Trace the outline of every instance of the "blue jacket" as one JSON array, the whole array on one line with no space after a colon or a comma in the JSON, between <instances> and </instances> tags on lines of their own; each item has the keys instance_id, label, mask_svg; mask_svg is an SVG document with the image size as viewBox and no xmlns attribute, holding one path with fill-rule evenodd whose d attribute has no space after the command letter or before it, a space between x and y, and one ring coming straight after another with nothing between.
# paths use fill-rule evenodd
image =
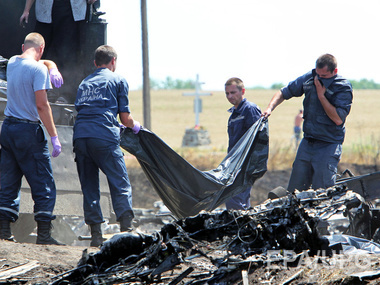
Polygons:
<instances>
[{"instance_id":1,"label":"blue jacket","mask_svg":"<svg viewBox=\"0 0 380 285\"><path fill-rule=\"evenodd\" d=\"M130 113L128 94L129 90L127 81L122 77L106 68L99 68L93 73L83 80L78 89L77 95L75 103L75 107L78 113L74 127L74 133L73 140L80 138L98 138L114 142L119 143L120 139L120 125L117 119L118 113L123 112Z\"/></svg>"},{"instance_id":2,"label":"blue jacket","mask_svg":"<svg viewBox=\"0 0 380 285\"><path fill-rule=\"evenodd\" d=\"M299 97L305 95L303 102L304 114L303 130L305 138L310 138L322 141L342 144L345 136L345 122L351 108L353 97L353 92L352 87L349 81L338 75L336 75L329 79L321 78L320 79L326 88L325 95L328 101L335 107L337 112L343 123L338 126L328 117L324 110L322 105L319 100L314 82L314 77L315 71L313 70L291 82L285 87L281 89L284 99L289 99L293 97Z\"/></svg>"},{"instance_id":3,"label":"blue jacket","mask_svg":"<svg viewBox=\"0 0 380 285\"><path fill-rule=\"evenodd\" d=\"M228 121L228 132L229 140L228 153L238 141L245 133L261 116L261 111L259 107L254 103L247 101L245 97L237 108L232 107L228 110L231 114Z\"/></svg>"}]
</instances>

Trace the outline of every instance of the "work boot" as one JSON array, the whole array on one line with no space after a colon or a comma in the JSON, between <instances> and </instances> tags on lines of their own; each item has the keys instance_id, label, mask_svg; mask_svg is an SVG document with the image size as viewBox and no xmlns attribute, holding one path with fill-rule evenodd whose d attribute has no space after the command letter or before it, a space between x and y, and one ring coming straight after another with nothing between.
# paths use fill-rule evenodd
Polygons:
<instances>
[{"instance_id":1,"label":"work boot","mask_svg":"<svg viewBox=\"0 0 380 285\"><path fill-rule=\"evenodd\" d=\"M123 216L122 216L119 221L120 225L120 231L123 232L128 232L133 230L132 226L133 216L131 214L127 214Z\"/></svg>"},{"instance_id":2,"label":"work boot","mask_svg":"<svg viewBox=\"0 0 380 285\"><path fill-rule=\"evenodd\" d=\"M13 236L11 232L10 221L8 220L0 220L0 239L11 241L15 241Z\"/></svg>"},{"instance_id":3,"label":"work boot","mask_svg":"<svg viewBox=\"0 0 380 285\"><path fill-rule=\"evenodd\" d=\"M104 240L102 234L101 225L100 223L98 224L94 224L90 225L91 235L91 241L90 246L93 247L98 247L102 245Z\"/></svg>"},{"instance_id":4,"label":"work boot","mask_svg":"<svg viewBox=\"0 0 380 285\"><path fill-rule=\"evenodd\" d=\"M51 236L51 230L52 226L51 221L45 222L47 221L37 221L37 237L36 244L55 245L64 245L64 244L56 240L52 237Z\"/></svg>"}]
</instances>

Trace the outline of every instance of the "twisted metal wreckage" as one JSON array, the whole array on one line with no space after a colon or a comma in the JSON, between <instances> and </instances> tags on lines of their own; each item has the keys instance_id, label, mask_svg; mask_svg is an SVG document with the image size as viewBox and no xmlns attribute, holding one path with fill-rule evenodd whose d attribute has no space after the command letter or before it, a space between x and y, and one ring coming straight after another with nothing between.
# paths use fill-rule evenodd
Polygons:
<instances>
[{"instance_id":1,"label":"twisted metal wreckage","mask_svg":"<svg viewBox=\"0 0 380 285\"><path fill-rule=\"evenodd\" d=\"M374 200L377 196L379 172L370 175L339 180L335 186L328 189L310 190L286 195L279 198L275 196L247 211L231 211L213 210L231 196L226 188L235 193L241 189L232 182L238 180L240 184L253 183L255 179L262 176L266 170L267 143L268 139L266 121L260 121L249 132L237 147L238 151L228 156L216 170L201 173L183 160L176 158L173 151L146 129L141 137L124 134L122 140L122 146L135 155L165 204L176 217L173 222L168 222L158 231L150 235L137 232L116 234L104 243L98 252L89 254L84 250L82 258L75 269L54 277L51 284L115 284L119 283L140 284L224 284L242 280L241 272L251 272L271 262L279 262L288 259L288 264L296 264L302 253L306 252L311 256L318 255L322 251L330 257L337 249L342 251L342 246L329 242L325 235L341 233L379 242L379 214L376 208L365 200ZM194 193L189 192L194 184L206 186L206 190L195 188ZM293 251L297 257L289 259L284 251ZM229 175L223 175L221 169L228 169ZM202 179L211 179L211 183L202 183ZM137 139L141 141L130 142L130 138ZM244 160L237 152L243 152ZM157 149L151 146L156 146L161 152L155 153ZM226 180L225 176L235 176ZM169 167L171 162L176 167ZM353 192L350 187L357 188ZM181 205L181 199L186 200ZM273 252L278 253L273 258Z\"/></svg>"},{"instance_id":2,"label":"twisted metal wreckage","mask_svg":"<svg viewBox=\"0 0 380 285\"><path fill-rule=\"evenodd\" d=\"M333 248L327 238L320 233L343 233L364 238L377 232L378 222L376 217L367 219L371 212L361 196L343 186L336 186L328 189L311 190L275 199L269 199L248 211L229 211L202 212L194 216L174 221L163 226L161 230L151 235L136 232L115 234L110 240L105 242L98 252L90 254L84 253L76 269L53 278L52 284L116 284L120 282L131 284L178 284L227 284L241 280L241 271L252 272L258 268L274 262L281 262L289 258L283 253L290 250L299 257L306 251L310 257L323 252L330 257L334 250L343 250L335 244ZM329 217L342 213L348 217L349 224L329 222ZM297 259L292 256L289 265L298 263ZM277 256L272 255L277 249Z\"/></svg>"}]
</instances>

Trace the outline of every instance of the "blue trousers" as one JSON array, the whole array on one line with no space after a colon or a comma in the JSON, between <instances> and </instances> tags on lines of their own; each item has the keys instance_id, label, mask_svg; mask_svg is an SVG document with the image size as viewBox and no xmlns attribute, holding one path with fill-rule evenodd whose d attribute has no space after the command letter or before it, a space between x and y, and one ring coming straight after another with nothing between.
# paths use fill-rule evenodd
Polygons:
<instances>
[{"instance_id":1,"label":"blue trousers","mask_svg":"<svg viewBox=\"0 0 380 285\"><path fill-rule=\"evenodd\" d=\"M111 196L113 208L118 222L124 215L129 214L133 216L132 203L132 191L124 159L119 144L101 139L93 138L79 138L74 141L75 160L83 194L83 202L85 223L90 225L104 222L100 204L99 169L106 175Z\"/></svg>"},{"instance_id":2,"label":"blue trousers","mask_svg":"<svg viewBox=\"0 0 380 285\"><path fill-rule=\"evenodd\" d=\"M240 193L232 197L228 200L225 203L227 211L228 210L246 210L251 206L250 203L250 197L251 187L250 185L247 189Z\"/></svg>"},{"instance_id":3,"label":"blue trousers","mask_svg":"<svg viewBox=\"0 0 380 285\"><path fill-rule=\"evenodd\" d=\"M18 219L20 200L20 191L23 175L25 177L30 187L33 201L34 201L34 213L36 221L50 221L54 219L53 211L56 199L56 189L53 177L49 151L46 138L42 126L39 124L22 122L7 118L3 122L0 136L1 150L0 170L1 174L0 207L0 219L9 220L13 222Z\"/></svg>"},{"instance_id":4,"label":"blue trousers","mask_svg":"<svg viewBox=\"0 0 380 285\"><path fill-rule=\"evenodd\" d=\"M337 166L340 160L342 152L342 145L340 144L317 141L308 141L306 138L302 139L297 152L288 186L288 191L293 193L295 189L301 191L306 190L311 187L315 190L321 188L327 188L335 185L337 170Z\"/></svg>"}]
</instances>

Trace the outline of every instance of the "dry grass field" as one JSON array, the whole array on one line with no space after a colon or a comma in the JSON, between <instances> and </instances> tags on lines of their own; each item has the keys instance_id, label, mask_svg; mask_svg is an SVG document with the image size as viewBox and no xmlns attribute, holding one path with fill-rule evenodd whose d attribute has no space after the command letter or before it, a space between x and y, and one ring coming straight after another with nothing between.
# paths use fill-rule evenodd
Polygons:
<instances>
[{"instance_id":1,"label":"dry grass field","mask_svg":"<svg viewBox=\"0 0 380 285\"><path fill-rule=\"evenodd\" d=\"M207 147L201 147L190 149L181 147L186 128L193 128L195 124L195 115L193 111L193 96L183 96L183 92L189 92L194 90L151 90L151 130L171 147L191 162L196 156L209 164L204 167L209 168L216 166L225 155L228 141L227 134L227 121L230 114L226 111L231 105L226 99L223 91L202 91L206 92L212 92L213 96L202 96L202 112L199 117L200 125L208 130L212 143ZM347 129L342 162L365 164L377 163L380 147L380 140L379 125L380 117L378 110L380 103L380 90L356 90L354 94L354 102L346 124ZM290 167L294 157L295 152L292 141L294 118L298 111L302 106L303 97L292 99L284 102L273 112L269 119L270 143L270 157L268 163L269 169ZM247 90L246 95L247 99L254 102L263 110L265 109L276 90ZM130 103L133 117L143 123L142 98L142 90L130 91Z\"/></svg>"}]
</instances>

